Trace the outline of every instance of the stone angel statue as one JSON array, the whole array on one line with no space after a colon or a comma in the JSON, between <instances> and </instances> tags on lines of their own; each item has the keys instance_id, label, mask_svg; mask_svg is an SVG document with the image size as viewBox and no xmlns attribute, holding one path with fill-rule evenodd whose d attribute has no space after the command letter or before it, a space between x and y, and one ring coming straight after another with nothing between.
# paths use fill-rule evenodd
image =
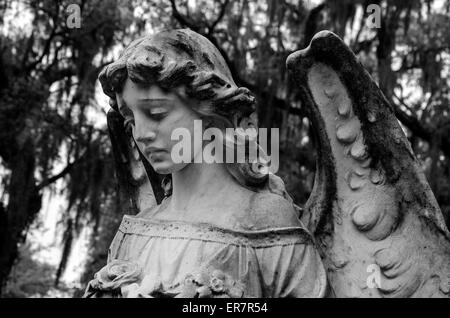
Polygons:
<instances>
[{"instance_id":1,"label":"stone angel statue","mask_svg":"<svg viewBox=\"0 0 450 318\"><path fill-rule=\"evenodd\" d=\"M108 264L88 283L85 297L384 297L448 297L450 293L450 236L438 206L404 134L383 94L346 45L333 33L324 31L317 34L306 49L292 54L286 62L290 78L300 92L303 103L307 106L318 144L317 169L313 191L303 210L294 203L285 189L283 181L269 170L270 158L253 137L240 141L238 136L214 134L215 153L256 144L259 156L254 160L245 152L243 161L207 162L198 159L207 145L195 139L195 134L212 128L221 133L230 128L246 130L256 128L255 99L249 90L236 85L221 54L206 38L190 30L182 29L162 32L136 40L127 47L117 61L107 66L99 76L104 91L110 98L111 109L108 115L108 122L115 158L123 208L126 213L109 250ZM174 160L174 131L182 128L190 148L182 149L184 161Z\"/></svg>"}]
</instances>

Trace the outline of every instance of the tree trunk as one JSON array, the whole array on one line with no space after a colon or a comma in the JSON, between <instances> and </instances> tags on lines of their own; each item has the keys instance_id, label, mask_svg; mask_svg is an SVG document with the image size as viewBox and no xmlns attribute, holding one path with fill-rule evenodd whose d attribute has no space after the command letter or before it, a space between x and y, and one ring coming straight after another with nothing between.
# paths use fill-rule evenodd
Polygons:
<instances>
[{"instance_id":1,"label":"tree trunk","mask_svg":"<svg viewBox=\"0 0 450 318\"><path fill-rule=\"evenodd\" d=\"M33 153L33 148L31 139L29 139L11 162L11 177L8 189L9 200L6 210L2 208L0 212L0 230L0 286L3 287L6 283L7 279L18 253L18 244L24 240L25 236L25 231L41 207L41 196L36 188L34 175L35 169L35 159Z\"/></svg>"}]
</instances>

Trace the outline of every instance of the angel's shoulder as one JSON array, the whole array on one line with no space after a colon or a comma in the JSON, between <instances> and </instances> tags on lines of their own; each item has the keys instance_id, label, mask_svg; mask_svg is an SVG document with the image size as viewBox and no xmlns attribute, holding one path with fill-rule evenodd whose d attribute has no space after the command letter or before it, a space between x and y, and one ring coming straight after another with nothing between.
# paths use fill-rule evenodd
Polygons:
<instances>
[{"instance_id":1,"label":"angel's shoulder","mask_svg":"<svg viewBox=\"0 0 450 318\"><path fill-rule=\"evenodd\" d=\"M300 227L304 227L300 221L297 209L293 203L282 196L268 191L255 193L252 197L249 208L249 214L251 215L251 219L254 224L255 228L261 229L268 228Z\"/></svg>"},{"instance_id":2,"label":"angel's shoulder","mask_svg":"<svg viewBox=\"0 0 450 318\"><path fill-rule=\"evenodd\" d=\"M161 203L153 205L155 206L148 207L139 212L136 216L136 217L143 218L151 219L152 218L157 214L163 211L166 209L168 202L167 197L165 197Z\"/></svg>"}]
</instances>

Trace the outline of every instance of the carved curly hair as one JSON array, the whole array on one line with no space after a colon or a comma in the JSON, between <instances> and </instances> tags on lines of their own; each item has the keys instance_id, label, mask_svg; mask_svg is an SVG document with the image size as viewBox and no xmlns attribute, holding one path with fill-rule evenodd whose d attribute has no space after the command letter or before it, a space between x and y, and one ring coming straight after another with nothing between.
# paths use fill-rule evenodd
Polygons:
<instances>
[{"instance_id":1,"label":"carved curly hair","mask_svg":"<svg viewBox=\"0 0 450 318\"><path fill-rule=\"evenodd\" d=\"M240 119L249 117L255 111L256 99L247 88L237 86L225 61L215 46L203 36L188 29L177 29L179 30L162 31L158 33L135 40L125 49L118 60L105 67L99 75L99 79L105 94L111 98L110 104L115 109L119 111L116 98L116 93L120 94L127 78L136 83L143 84L156 84L163 89L169 90L184 84L186 96L204 103L196 103L191 107L203 118L213 118L222 122L223 127L235 128ZM262 164L247 163L226 164L229 172L243 185L253 189L259 189L268 183L269 174L262 172ZM168 184L166 179L165 188Z\"/></svg>"}]
</instances>

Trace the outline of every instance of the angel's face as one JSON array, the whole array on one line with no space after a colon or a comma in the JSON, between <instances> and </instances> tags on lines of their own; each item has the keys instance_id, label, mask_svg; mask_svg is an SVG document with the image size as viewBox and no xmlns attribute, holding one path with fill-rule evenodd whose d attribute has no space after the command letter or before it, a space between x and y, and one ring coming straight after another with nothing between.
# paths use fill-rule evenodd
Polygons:
<instances>
[{"instance_id":1,"label":"angel's face","mask_svg":"<svg viewBox=\"0 0 450 318\"><path fill-rule=\"evenodd\" d=\"M173 131L178 128L186 129L192 138L191 145L194 145L193 139L194 133L194 120L199 120L200 118L192 109L190 105L193 101L181 97L182 87L169 91L165 91L156 85L143 85L137 84L127 79L124 86L121 97L127 108L131 110L134 121L133 130L133 136L140 150L152 166L157 173L166 174L177 172L185 167L189 163L175 163L171 155L172 149L177 142L171 138ZM189 162L193 162L193 158L202 150L200 145L199 149L192 147Z\"/></svg>"}]
</instances>

